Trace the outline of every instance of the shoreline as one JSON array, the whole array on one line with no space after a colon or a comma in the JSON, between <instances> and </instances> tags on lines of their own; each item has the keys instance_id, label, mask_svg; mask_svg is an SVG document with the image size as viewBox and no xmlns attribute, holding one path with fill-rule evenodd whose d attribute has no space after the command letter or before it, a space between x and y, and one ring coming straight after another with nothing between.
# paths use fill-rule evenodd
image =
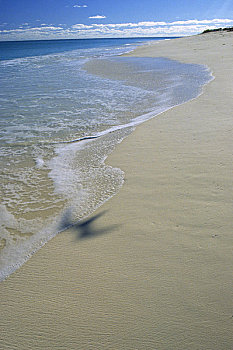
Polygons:
<instances>
[{"instance_id":1,"label":"shoreline","mask_svg":"<svg viewBox=\"0 0 233 350\"><path fill-rule=\"evenodd\" d=\"M128 55L156 57L161 56L181 61L208 65L216 78L203 87L204 91L198 98L177 106L142 124L120 144L107 159L106 164L123 169L126 181L120 191L93 214L90 219L57 236L36 253L27 263L1 283L2 314L1 339L4 345L19 349L63 348L72 349L135 349L180 350L195 349L228 350L233 346L232 327L232 309L231 302L233 295L231 286L232 244L231 194L232 186L232 127L231 115L232 106L230 73L232 69L232 33L212 33L205 35L164 41L138 48Z\"/></svg>"},{"instance_id":2,"label":"shoreline","mask_svg":"<svg viewBox=\"0 0 233 350\"><path fill-rule=\"evenodd\" d=\"M195 98L201 93L202 86L212 79L209 70L203 66L179 63L178 61L160 58L133 58L113 56L112 58L103 58L99 60L90 60L83 65L82 70L94 77L110 78L113 82L118 80L127 86L133 85L146 88L142 92L142 96L131 94L131 107L124 114L132 117L125 120L119 120L116 125L105 126L102 131L95 130L83 137L77 139L77 134L67 140L56 141L51 140L46 142L48 146L54 147L54 157L48 162L44 161L42 156L32 161L36 163L36 169L43 169L44 165L51 170L48 175L54 183L54 192L69 192L69 184L60 184L61 178L65 179L69 171L74 175L70 177L71 188L75 193L75 182L77 181L84 184L84 188L89 186L89 199L82 203L81 197L85 198L85 193L82 197L77 189L76 195L70 196L64 209L53 218L54 225L46 225L32 235L27 241L17 245L9 243L11 237L8 229L9 241L4 242L9 248L1 250L0 263L1 267L0 276L0 282L25 263L30 257L53 237L60 232L60 223L67 214L67 210L72 210L77 222L92 214L99 207L103 204L103 197L107 191L107 183L104 173L93 181L95 170L105 167L105 174L111 172L113 177L114 169L104 166L104 160L114 148L114 143L118 143L138 125L145 121L155 117L169 109ZM123 175L121 172L121 184L116 184L116 176L110 182L109 193L104 198L104 202L117 193L123 182ZM79 170L79 177L75 173L75 165L72 170L71 162L67 158L73 157L73 164L76 157ZM121 101L115 95L113 105L117 106ZM100 159L99 164L92 168L92 164L96 158ZM99 198L97 193L103 182L103 190ZM57 210L54 197L51 204L54 208L54 214ZM146 94L147 89L154 91L153 97ZM137 100L141 99L145 106L141 108ZM82 157L82 149L83 145L88 149ZM95 197L95 203L99 202L90 209L90 203L92 202ZM43 205L46 195L38 201ZM148 71L148 77L144 76L149 66L152 69ZM164 81L159 74L165 71ZM114 114L114 107L108 110ZM126 96L123 92L122 97L124 102ZM90 186L92 182L96 183L95 187ZM25 218L19 214L20 221ZM114 191L110 191L115 182ZM62 231L68 228L62 225ZM100 149L106 149L102 154ZM15 255L16 261L11 260ZM88 140L95 141L88 144ZM88 174L92 174L87 181ZM4 207L5 212L7 216L7 209ZM88 94L90 102L92 98ZM32 191L28 190L29 196ZM68 209L69 205L73 209ZM110 143L107 147L106 142ZM86 159L89 159L88 165ZM86 213L84 208L88 209ZM140 69L137 64L141 65Z\"/></svg>"}]
</instances>

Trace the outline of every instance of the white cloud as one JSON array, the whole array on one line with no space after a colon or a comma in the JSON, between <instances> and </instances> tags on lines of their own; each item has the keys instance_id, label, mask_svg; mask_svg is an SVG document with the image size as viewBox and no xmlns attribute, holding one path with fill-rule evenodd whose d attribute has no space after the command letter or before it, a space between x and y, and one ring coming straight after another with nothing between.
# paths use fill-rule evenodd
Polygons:
<instances>
[{"instance_id":1,"label":"white cloud","mask_svg":"<svg viewBox=\"0 0 233 350\"><path fill-rule=\"evenodd\" d=\"M88 18L93 19L103 19L107 17L103 15L94 15L96 16L91 16Z\"/></svg>"},{"instance_id":2,"label":"white cloud","mask_svg":"<svg viewBox=\"0 0 233 350\"><path fill-rule=\"evenodd\" d=\"M172 22L157 22L149 21L134 23L109 23L105 24L101 23L89 24L90 25L79 23L75 24L70 27L63 25L56 26L42 23L39 27L33 27L21 26L15 29L4 30L0 30L0 40L20 40L53 39L73 39L86 38L117 37L158 36L158 37L167 36L178 36L193 35L201 32L207 29L212 29L229 25L233 25L233 19L221 19L201 20L194 19L190 20L180 20ZM91 18L105 18L105 16L98 15Z\"/></svg>"},{"instance_id":3,"label":"white cloud","mask_svg":"<svg viewBox=\"0 0 233 350\"><path fill-rule=\"evenodd\" d=\"M183 25L190 24L223 24L232 23L233 21L232 19L221 19L203 20L199 20L193 19L195 20L178 21L172 22L169 24L174 25L180 25L185 24Z\"/></svg>"},{"instance_id":4,"label":"white cloud","mask_svg":"<svg viewBox=\"0 0 233 350\"><path fill-rule=\"evenodd\" d=\"M131 27L138 27L138 23L121 23L117 24L92 24L93 27L98 27L105 26L109 28L116 28Z\"/></svg>"},{"instance_id":5,"label":"white cloud","mask_svg":"<svg viewBox=\"0 0 233 350\"><path fill-rule=\"evenodd\" d=\"M86 8L89 6L85 5L79 5L77 4L72 7L77 8Z\"/></svg>"},{"instance_id":6,"label":"white cloud","mask_svg":"<svg viewBox=\"0 0 233 350\"><path fill-rule=\"evenodd\" d=\"M81 30L88 29L94 27L91 25L77 24L73 25L71 28L80 30L81 28Z\"/></svg>"},{"instance_id":7,"label":"white cloud","mask_svg":"<svg viewBox=\"0 0 233 350\"><path fill-rule=\"evenodd\" d=\"M144 26L147 27L154 26L167 25L167 23L165 22L140 22L136 25L140 26Z\"/></svg>"},{"instance_id":8,"label":"white cloud","mask_svg":"<svg viewBox=\"0 0 233 350\"><path fill-rule=\"evenodd\" d=\"M4 30L0 31L0 35L2 33L15 33L19 32L23 33L27 33L32 32L30 33L40 32L44 33L42 32L58 31L64 29L61 27L45 26L47 27L36 27L26 28L20 27L16 29Z\"/></svg>"}]
</instances>

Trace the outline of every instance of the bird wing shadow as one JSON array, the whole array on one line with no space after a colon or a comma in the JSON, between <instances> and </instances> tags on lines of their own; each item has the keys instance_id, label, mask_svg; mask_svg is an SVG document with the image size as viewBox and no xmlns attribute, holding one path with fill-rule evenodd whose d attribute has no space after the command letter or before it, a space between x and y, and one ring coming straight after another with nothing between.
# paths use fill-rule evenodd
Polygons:
<instances>
[{"instance_id":1,"label":"bird wing shadow","mask_svg":"<svg viewBox=\"0 0 233 350\"><path fill-rule=\"evenodd\" d=\"M95 229L95 224L96 220L97 220L107 212L106 210L99 213L85 220L80 221L75 223L72 219L72 212L70 208L63 214L59 227L59 232L69 229L76 232L76 240L93 238L95 237L117 229L120 225L115 224L110 226L99 229Z\"/></svg>"}]
</instances>

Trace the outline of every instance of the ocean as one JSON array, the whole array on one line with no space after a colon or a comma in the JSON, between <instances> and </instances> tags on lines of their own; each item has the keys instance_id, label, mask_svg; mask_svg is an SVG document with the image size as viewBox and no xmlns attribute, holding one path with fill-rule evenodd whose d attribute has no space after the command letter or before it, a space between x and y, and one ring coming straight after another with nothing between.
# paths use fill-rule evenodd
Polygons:
<instances>
[{"instance_id":1,"label":"ocean","mask_svg":"<svg viewBox=\"0 0 233 350\"><path fill-rule=\"evenodd\" d=\"M118 144L134 130L137 125L173 107L196 97L201 93L203 85L212 79L207 67L191 64L184 64L164 58L147 58L125 57L121 55L143 44L169 38L134 38L132 39L99 39L5 42L0 42L0 172L1 176L0 193L0 280L4 279L18 268L54 236L76 222L85 218L119 191L124 182L124 174L122 170L105 164L105 160Z\"/></svg>"}]
</instances>

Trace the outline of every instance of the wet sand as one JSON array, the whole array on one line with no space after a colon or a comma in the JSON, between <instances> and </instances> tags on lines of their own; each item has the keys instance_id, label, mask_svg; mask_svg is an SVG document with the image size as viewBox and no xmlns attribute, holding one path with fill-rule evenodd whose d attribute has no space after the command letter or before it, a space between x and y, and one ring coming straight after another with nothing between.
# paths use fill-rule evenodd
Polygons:
<instances>
[{"instance_id":1,"label":"wet sand","mask_svg":"<svg viewBox=\"0 0 233 350\"><path fill-rule=\"evenodd\" d=\"M233 168L232 155L233 147L232 116L233 66L232 62L233 44L233 33L219 32L156 43L139 48L129 55L157 57L166 57L184 62L207 64L216 78L204 88L204 93L196 99L172 109L141 125L121 143L107 160L108 164L122 169L125 173L125 183L120 192L97 211L90 219L59 235L39 251L24 265L0 285L1 312L0 349L53 349L86 350L90 349L165 350L231 350L233 346L233 306L232 269L233 263L232 246L233 242L232 227Z\"/></svg>"}]
</instances>

